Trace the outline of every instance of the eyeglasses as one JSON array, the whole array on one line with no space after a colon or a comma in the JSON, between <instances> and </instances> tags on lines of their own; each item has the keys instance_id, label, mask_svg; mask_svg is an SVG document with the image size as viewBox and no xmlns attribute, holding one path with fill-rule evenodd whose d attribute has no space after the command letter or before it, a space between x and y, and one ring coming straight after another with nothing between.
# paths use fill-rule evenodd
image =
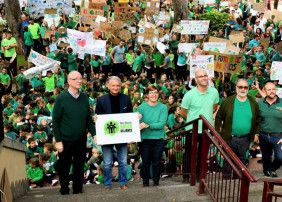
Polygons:
<instances>
[{"instance_id":1,"label":"eyeglasses","mask_svg":"<svg viewBox=\"0 0 282 202\"><path fill-rule=\"evenodd\" d=\"M197 78L207 78L209 76L207 75L202 75L200 76L195 77Z\"/></svg>"},{"instance_id":2,"label":"eyeglasses","mask_svg":"<svg viewBox=\"0 0 282 202\"><path fill-rule=\"evenodd\" d=\"M243 89L248 90L250 88L247 86L236 86L240 89Z\"/></svg>"},{"instance_id":3,"label":"eyeglasses","mask_svg":"<svg viewBox=\"0 0 282 202\"><path fill-rule=\"evenodd\" d=\"M151 91L147 94L157 95L159 93L156 91Z\"/></svg>"},{"instance_id":4,"label":"eyeglasses","mask_svg":"<svg viewBox=\"0 0 282 202\"><path fill-rule=\"evenodd\" d=\"M81 78L75 78L73 79L69 79L71 80L80 81L84 80Z\"/></svg>"}]
</instances>

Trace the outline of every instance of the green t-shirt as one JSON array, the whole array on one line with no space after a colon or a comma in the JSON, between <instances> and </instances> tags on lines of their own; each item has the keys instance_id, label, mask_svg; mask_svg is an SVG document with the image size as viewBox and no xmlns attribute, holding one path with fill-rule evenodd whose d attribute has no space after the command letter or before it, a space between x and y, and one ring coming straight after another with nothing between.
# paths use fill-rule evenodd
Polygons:
<instances>
[{"instance_id":1,"label":"green t-shirt","mask_svg":"<svg viewBox=\"0 0 282 202\"><path fill-rule=\"evenodd\" d=\"M6 38L6 39L3 40L3 42L2 46L5 47L12 45L17 43L15 38L13 37L12 36L10 40ZM5 56L8 57L13 57L13 56L16 52L16 51L15 47L11 48L6 50L5 48Z\"/></svg>"},{"instance_id":2,"label":"green t-shirt","mask_svg":"<svg viewBox=\"0 0 282 202\"><path fill-rule=\"evenodd\" d=\"M155 53L153 56L153 58L156 60L154 62L157 67L161 66L163 62L163 55L160 53Z\"/></svg>"},{"instance_id":3,"label":"green t-shirt","mask_svg":"<svg viewBox=\"0 0 282 202\"><path fill-rule=\"evenodd\" d=\"M48 137L46 132L44 130L41 136L37 131L34 135L34 139L37 140L43 139L47 139L47 137Z\"/></svg>"},{"instance_id":4,"label":"green t-shirt","mask_svg":"<svg viewBox=\"0 0 282 202\"><path fill-rule=\"evenodd\" d=\"M214 104L218 104L219 102L219 95L217 89L212 87L208 87L206 93L202 93L199 91L197 87L194 88L184 95L181 106L183 108L188 110L187 115L186 123L187 121L187 123L195 119L199 118L199 114L203 114L206 118L212 125L213 121L213 108ZM199 122L198 132L202 134L202 121ZM187 125L186 130L190 130L193 126L188 126Z\"/></svg>"},{"instance_id":5,"label":"green t-shirt","mask_svg":"<svg viewBox=\"0 0 282 202\"><path fill-rule=\"evenodd\" d=\"M41 79L44 81L45 85L45 91L53 91L55 87L55 78L54 74L49 78L50 77L45 77Z\"/></svg>"},{"instance_id":6,"label":"green t-shirt","mask_svg":"<svg viewBox=\"0 0 282 202\"><path fill-rule=\"evenodd\" d=\"M252 116L252 111L249 99L247 98L248 99L244 102L240 102L237 98L235 98L233 114L232 129L232 135L236 135L237 136L249 134L251 130Z\"/></svg>"},{"instance_id":7,"label":"green t-shirt","mask_svg":"<svg viewBox=\"0 0 282 202\"><path fill-rule=\"evenodd\" d=\"M93 68L97 68L100 67L100 61L102 60L99 59L97 60L91 60L90 63L93 67Z\"/></svg>"},{"instance_id":8,"label":"green t-shirt","mask_svg":"<svg viewBox=\"0 0 282 202\"><path fill-rule=\"evenodd\" d=\"M126 54L125 58L127 59L127 63L130 64L132 64L134 60L133 54L127 53Z\"/></svg>"},{"instance_id":9,"label":"green t-shirt","mask_svg":"<svg viewBox=\"0 0 282 202\"><path fill-rule=\"evenodd\" d=\"M76 54L71 54L73 55L68 54L68 62L69 66L68 69L69 73L71 71L77 71L78 70L77 61L73 59L77 57Z\"/></svg>"},{"instance_id":10,"label":"green t-shirt","mask_svg":"<svg viewBox=\"0 0 282 202\"><path fill-rule=\"evenodd\" d=\"M18 75L16 79L17 82L21 89L23 87L23 83L26 78L24 75L18 74Z\"/></svg>"},{"instance_id":11,"label":"green t-shirt","mask_svg":"<svg viewBox=\"0 0 282 202\"><path fill-rule=\"evenodd\" d=\"M142 56L141 58L140 56L136 58L134 62L132 70L135 71L136 70L137 71L136 72L140 72L141 68L142 60ZM137 70L136 69L137 67L138 64L138 69Z\"/></svg>"},{"instance_id":12,"label":"green t-shirt","mask_svg":"<svg viewBox=\"0 0 282 202\"><path fill-rule=\"evenodd\" d=\"M282 131L282 100L281 98L277 98L277 101L271 105L270 105L266 102L265 98L263 98L258 101L258 103L262 119L261 124L261 129L263 132L272 133L281 133Z\"/></svg>"},{"instance_id":13,"label":"green t-shirt","mask_svg":"<svg viewBox=\"0 0 282 202\"><path fill-rule=\"evenodd\" d=\"M11 80L10 76L7 74L0 73L0 82L6 84L4 85L8 85L10 80Z\"/></svg>"},{"instance_id":14,"label":"green t-shirt","mask_svg":"<svg viewBox=\"0 0 282 202\"><path fill-rule=\"evenodd\" d=\"M147 139L164 139L165 135L165 124L167 120L168 116L168 111L167 106L161 103L158 103L158 104L154 106L150 106L148 103L144 103L139 106L137 110L141 115L142 113L142 118L140 121L141 124L143 122L150 125L150 127L148 128L144 128L141 132L141 138L142 140Z\"/></svg>"},{"instance_id":15,"label":"green t-shirt","mask_svg":"<svg viewBox=\"0 0 282 202\"><path fill-rule=\"evenodd\" d=\"M249 90L248 94L251 95L255 100L255 96L258 92L257 88L256 90L251 90L253 89Z\"/></svg>"},{"instance_id":16,"label":"green t-shirt","mask_svg":"<svg viewBox=\"0 0 282 202\"><path fill-rule=\"evenodd\" d=\"M29 31L25 32L24 31L24 35L25 45L30 46L34 45L34 41L33 41L31 32Z\"/></svg>"},{"instance_id":17,"label":"green t-shirt","mask_svg":"<svg viewBox=\"0 0 282 202\"><path fill-rule=\"evenodd\" d=\"M32 24L34 25L30 24L28 26L28 32L29 30L34 40L39 38L40 37L38 33L38 32L40 29L40 25L37 23Z\"/></svg>"},{"instance_id":18,"label":"green t-shirt","mask_svg":"<svg viewBox=\"0 0 282 202\"><path fill-rule=\"evenodd\" d=\"M5 107L3 111L6 113L7 116L11 116L13 113L14 109L12 108L8 109L6 108Z\"/></svg>"}]
</instances>

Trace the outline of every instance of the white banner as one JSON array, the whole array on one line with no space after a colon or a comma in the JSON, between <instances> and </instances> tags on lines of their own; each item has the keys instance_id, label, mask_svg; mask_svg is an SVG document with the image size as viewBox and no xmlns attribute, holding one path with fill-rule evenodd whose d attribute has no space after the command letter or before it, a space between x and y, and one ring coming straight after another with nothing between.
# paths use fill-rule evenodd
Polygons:
<instances>
[{"instance_id":1,"label":"white banner","mask_svg":"<svg viewBox=\"0 0 282 202\"><path fill-rule=\"evenodd\" d=\"M60 20L60 16L57 14L44 14L44 20L47 21L48 25L48 27L51 27L52 23L53 25L55 20L55 26L57 27L59 24Z\"/></svg>"},{"instance_id":2,"label":"white banner","mask_svg":"<svg viewBox=\"0 0 282 202\"><path fill-rule=\"evenodd\" d=\"M205 42L204 45L203 49L205 50L203 51L210 51L214 52L223 53L225 52L227 46L225 42L219 43L221 42Z\"/></svg>"},{"instance_id":3,"label":"white banner","mask_svg":"<svg viewBox=\"0 0 282 202\"><path fill-rule=\"evenodd\" d=\"M26 79L30 79L39 74L43 72L45 72L45 73L49 70L51 70L53 73L58 64L56 63L51 63L49 64L43 65L34 67L27 70L22 73L25 75Z\"/></svg>"},{"instance_id":4,"label":"white banner","mask_svg":"<svg viewBox=\"0 0 282 202\"><path fill-rule=\"evenodd\" d=\"M33 50L32 49L28 58L28 61L32 63L37 66L40 66L53 63L56 63L60 65L62 63L58 61L57 61L40 54Z\"/></svg>"},{"instance_id":5,"label":"white banner","mask_svg":"<svg viewBox=\"0 0 282 202\"><path fill-rule=\"evenodd\" d=\"M206 20L200 21L193 20L195 21L193 21L181 20L181 34L186 34L190 35L199 34L208 34L209 27L210 21L204 21Z\"/></svg>"},{"instance_id":6,"label":"white banner","mask_svg":"<svg viewBox=\"0 0 282 202\"><path fill-rule=\"evenodd\" d=\"M270 76L271 80L281 80L282 78L282 62L274 61L273 60L271 68L271 72Z\"/></svg>"},{"instance_id":7,"label":"white banner","mask_svg":"<svg viewBox=\"0 0 282 202\"><path fill-rule=\"evenodd\" d=\"M57 9L57 13L60 14L62 13L62 10L64 10L66 15L69 15L71 12L72 4L72 0L27 0L27 3L29 10L31 16L34 17L44 16L44 10L47 9Z\"/></svg>"},{"instance_id":8,"label":"white banner","mask_svg":"<svg viewBox=\"0 0 282 202\"><path fill-rule=\"evenodd\" d=\"M116 114L98 115L98 117L96 123L96 127L97 141L98 145L102 145L117 144L121 143L140 142L141 140L139 124L138 113L122 113L120 114Z\"/></svg>"},{"instance_id":9,"label":"white banner","mask_svg":"<svg viewBox=\"0 0 282 202\"><path fill-rule=\"evenodd\" d=\"M212 55L195 55L190 57L190 78L195 78L195 74L197 70L203 69L207 71L208 77L214 77L214 56Z\"/></svg>"},{"instance_id":10,"label":"white banner","mask_svg":"<svg viewBox=\"0 0 282 202\"><path fill-rule=\"evenodd\" d=\"M93 50L92 54L100 56L105 56L106 54L106 42L108 41L104 40L94 40Z\"/></svg>"}]
</instances>

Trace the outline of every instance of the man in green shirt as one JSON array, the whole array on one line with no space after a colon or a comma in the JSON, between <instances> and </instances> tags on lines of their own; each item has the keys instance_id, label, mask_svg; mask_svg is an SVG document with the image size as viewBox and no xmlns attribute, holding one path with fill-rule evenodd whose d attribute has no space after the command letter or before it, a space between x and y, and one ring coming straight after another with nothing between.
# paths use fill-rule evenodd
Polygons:
<instances>
[{"instance_id":1,"label":"man in green shirt","mask_svg":"<svg viewBox=\"0 0 282 202\"><path fill-rule=\"evenodd\" d=\"M4 53L5 58L9 63L8 69L11 70L13 75L16 76L17 74L17 59L15 53L16 55L16 50L17 44L16 40L13 36L12 38L12 34L9 30L7 33L7 38L3 39L2 43L2 47L0 48L4 48L2 50ZM14 57L16 58L13 58Z\"/></svg>"},{"instance_id":2,"label":"man in green shirt","mask_svg":"<svg viewBox=\"0 0 282 202\"><path fill-rule=\"evenodd\" d=\"M275 171L279 169L282 164L282 148L281 150L282 142L282 99L276 95L276 88L275 84L269 82L264 85L266 96L265 98L259 100L258 103L262 119L261 130L260 134L256 136L254 141L261 144L260 145L262 153L263 171L264 175L274 178L278 176ZM273 152L274 159L271 158Z\"/></svg>"},{"instance_id":3,"label":"man in green shirt","mask_svg":"<svg viewBox=\"0 0 282 202\"><path fill-rule=\"evenodd\" d=\"M38 23L34 23L34 20L31 18L29 19L28 32L29 30L32 36L32 38L34 42L33 50L38 51L36 52L41 52L40 36L39 33L40 29L40 25Z\"/></svg>"},{"instance_id":4,"label":"man in green shirt","mask_svg":"<svg viewBox=\"0 0 282 202\"><path fill-rule=\"evenodd\" d=\"M73 182L73 194L77 194L82 193L83 183L83 172L86 150L87 129L94 137L95 133L94 124L91 114L87 95L79 91L82 84L82 77L80 73L76 71L69 72L68 79L69 89L58 95L56 99L52 117L53 123L53 130L56 141L56 147L59 154L58 168L61 187L60 191L62 195L69 194L69 172L72 161L73 163L73 173L74 177Z\"/></svg>"},{"instance_id":5,"label":"man in green shirt","mask_svg":"<svg viewBox=\"0 0 282 202\"><path fill-rule=\"evenodd\" d=\"M0 73L0 84L1 82L4 86L6 91L10 91L9 90L11 86L11 79L9 75L7 73L8 69L7 71L7 68L3 68L2 71L2 73Z\"/></svg>"},{"instance_id":6,"label":"man in green shirt","mask_svg":"<svg viewBox=\"0 0 282 202\"><path fill-rule=\"evenodd\" d=\"M250 139L253 139L255 134L259 134L260 128L260 123L261 119L259 110L257 102L248 94L249 87L248 82L244 79L238 79L236 86L236 90L237 94L230 97L225 100L219 109L215 119L215 129L220 133L223 138L229 145L232 150L236 154L243 164L247 165L246 153L249 149ZM228 172L224 174L226 178L230 176L230 169Z\"/></svg>"}]
</instances>

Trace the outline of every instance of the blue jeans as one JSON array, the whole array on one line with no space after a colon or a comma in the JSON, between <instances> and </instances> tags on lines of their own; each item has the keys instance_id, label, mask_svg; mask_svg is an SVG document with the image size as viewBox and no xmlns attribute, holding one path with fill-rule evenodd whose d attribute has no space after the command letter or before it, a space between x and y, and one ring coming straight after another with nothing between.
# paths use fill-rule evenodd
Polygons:
<instances>
[{"instance_id":1,"label":"blue jeans","mask_svg":"<svg viewBox=\"0 0 282 202\"><path fill-rule=\"evenodd\" d=\"M272 137L262 134L260 134L259 138L262 154L263 168L264 174L268 174L265 172L270 171L275 171L278 169L279 169L282 164L282 153L281 144L277 144L277 143L282 137L282 135L278 136L270 136ZM271 160L272 150L274 153L274 159L272 163Z\"/></svg>"},{"instance_id":2,"label":"blue jeans","mask_svg":"<svg viewBox=\"0 0 282 202\"><path fill-rule=\"evenodd\" d=\"M115 146L117 150L117 154L119 171L119 183L121 186L125 186L127 184L127 180L126 176L127 172L127 153L128 149L127 144L117 144L113 145L103 145L102 148L103 153L104 169L104 183L105 187L112 187L112 170L113 152L114 154L113 147Z\"/></svg>"},{"instance_id":3,"label":"blue jeans","mask_svg":"<svg viewBox=\"0 0 282 202\"><path fill-rule=\"evenodd\" d=\"M142 154L143 170L143 184L148 185L149 185L150 171L150 167L152 163L153 173L153 180L155 184L159 184L160 174L160 162L163 150L164 150L164 140L162 139L144 139L141 144L142 149L141 156Z\"/></svg>"}]
</instances>

